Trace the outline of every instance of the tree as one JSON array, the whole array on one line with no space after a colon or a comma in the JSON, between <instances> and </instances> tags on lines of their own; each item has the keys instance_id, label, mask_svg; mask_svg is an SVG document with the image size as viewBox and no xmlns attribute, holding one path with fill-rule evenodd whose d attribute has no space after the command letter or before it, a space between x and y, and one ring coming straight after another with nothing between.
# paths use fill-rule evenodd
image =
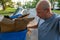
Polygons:
<instances>
[{"instance_id":1,"label":"tree","mask_svg":"<svg viewBox=\"0 0 60 40\"><path fill-rule=\"evenodd\" d=\"M32 8L35 8L37 3L39 0L33 0L32 4Z\"/></svg>"},{"instance_id":2,"label":"tree","mask_svg":"<svg viewBox=\"0 0 60 40\"><path fill-rule=\"evenodd\" d=\"M23 7L30 8L35 8L37 3L39 0L33 0L33 2L30 1L26 3Z\"/></svg>"},{"instance_id":3,"label":"tree","mask_svg":"<svg viewBox=\"0 0 60 40\"><path fill-rule=\"evenodd\" d=\"M24 8L32 8L32 2L30 1L26 3L23 7Z\"/></svg>"},{"instance_id":4,"label":"tree","mask_svg":"<svg viewBox=\"0 0 60 40\"><path fill-rule=\"evenodd\" d=\"M60 0L58 0L58 6L60 9Z\"/></svg>"},{"instance_id":5,"label":"tree","mask_svg":"<svg viewBox=\"0 0 60 40\"><path fill-rule=\"evenodd\" d=\"M3 10L7 9L6 8L6 2L11 2L11 0L0 0L0 1L3 6Z\"/></svg>"},{"instance_id":6,"label":"tree","mask_svg":"<svg viewBox=\"0 0 60 40\"><path fill-rule=\"evenodd\" d=\"M54 7L56 0L50 0L52 9L54 10Z\"/></svg>"},{"instance_id":7,"label":"tree","mask_svg":"<svg viewBox=\"0 0 60 40\"><path fill-rule=\"evenodd\" d=\"M20 6L21 6L21 2L17 2L17 5Z\"/></svg>"}]
</instances>

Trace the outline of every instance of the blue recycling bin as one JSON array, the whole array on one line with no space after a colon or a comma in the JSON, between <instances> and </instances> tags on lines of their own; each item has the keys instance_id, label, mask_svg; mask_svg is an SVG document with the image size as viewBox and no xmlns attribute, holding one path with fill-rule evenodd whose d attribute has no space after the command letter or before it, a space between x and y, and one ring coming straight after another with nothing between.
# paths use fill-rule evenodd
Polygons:
<instances>
[{"instance_id":1,"label":"blue recycling bin","mask_svg":"<svg viewBox=\"0 0 60 40\"><path fill-rule=\"evenodd\" d=\"M0 40L26 40L27 29L24 29L26 30L15 32L10 32L0 33Z\"/></svg>"},{"instance_id":2,"label":"blue recycling bin","mask_svg":"<svg viewBox=\"0 0 60 40\"><path fill-rule=\"evenodd\" d=\"M26 40L27 29L22 30L24 31L12 32L7 32L1 33L0 31L0 40ZM10 18L15 19L13 18L18 18L18 17L23 15L21 13L17 11L15 14L10 17Z\"/></svg>"},{"instance_id":3,"label":"blue recycling bin","mask_svg":"<svg viewBox=\"0 0 60 40\"><path fill-rule=\"evenodd\" d=\"M12 16L9 17L12 19L17 18L21 16L22 16L21 10L24 10L18 7L15 12Z\"/></svg>"},{"instance_id":4,"label":"blue recycling bin","mask_svg":"<svg viewBox=\"0 0 60 40\"><path fill-rule=\"evenodd\" d=\"M21 14L16 14L18 15L14 15L10 17L12 19L17 18L23 15Z\"/></svg>"}]
</instances>

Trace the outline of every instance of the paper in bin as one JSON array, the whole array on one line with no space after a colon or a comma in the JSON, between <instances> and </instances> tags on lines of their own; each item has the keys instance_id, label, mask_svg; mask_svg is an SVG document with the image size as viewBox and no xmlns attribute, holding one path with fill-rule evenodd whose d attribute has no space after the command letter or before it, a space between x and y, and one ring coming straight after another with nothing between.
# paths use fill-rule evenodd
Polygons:
<instances>
[{"instance_id":1,"label":"paper in bin","mask_svg":"<svg viewBox=\"0 0 60 40\"><path fill-rule=\"evenodd\" d=\"M15 21L5 18L0 22L1 33L2 32L10 32L22 30L26 29L28 23L34 19L35 18L18 18L14 20Z\"/></svg>"},{"instance_id":2,"label":"paper in bin","mask_svg":"<svg viewBox=\"0 0 60 40\"><path fill-rule=\"evenodd\" d=\"M14 31L15 30L14 21L6 18L3 18L1 22L0 21L1 32L5 32Z\"/></svg>"},{"instance_id":3,"label":"paper in bin","mask_svg":"<svg viewBox=\"0 0 60 40\"><path fill-rule=\"evenodd\" d=\"M15 26L17 30L15 31L21 30L27 28L28 23L34 19L35 18L20 18L22 19L19 18L15 20Z\"/></svg>"}]
</instances>

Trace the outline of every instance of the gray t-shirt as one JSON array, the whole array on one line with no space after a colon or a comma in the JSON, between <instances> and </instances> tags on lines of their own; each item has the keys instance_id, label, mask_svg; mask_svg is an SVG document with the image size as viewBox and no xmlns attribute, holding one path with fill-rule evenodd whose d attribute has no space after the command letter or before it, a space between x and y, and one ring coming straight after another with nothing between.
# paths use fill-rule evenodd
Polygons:
<instances>
[{"instance_id":1,"label":"gray t-shirt","mask_svg":"<svg viewBox=\"0 0 60 40\"><path fill-rule=\"evenodd\" d=\"M59 30L60 18L59 16L58 18L56 14L53 15L53 16L43 22L41 25L39 24L41 26L38 26L38 40L60 40L60 35Z\"/></svg>"}]
</instances>

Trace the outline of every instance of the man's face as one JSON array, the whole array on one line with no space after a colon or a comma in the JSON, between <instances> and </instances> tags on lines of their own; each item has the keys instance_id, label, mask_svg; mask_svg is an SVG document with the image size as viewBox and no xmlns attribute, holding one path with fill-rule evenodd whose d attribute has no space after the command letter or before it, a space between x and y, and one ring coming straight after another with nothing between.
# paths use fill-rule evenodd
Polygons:
<instances>
[{"instance_id":1,"label":"man's face","mask_svg":"<svg viewBox=\"0 0 60 40\"><path fill-rule=\"evenodd\" d=\"M40 6L37 6L36 11L37 12L37 16L43 19L45 19L46 13L45 11L47 10L43 10Z\"/></svg>"}]
</instances>

